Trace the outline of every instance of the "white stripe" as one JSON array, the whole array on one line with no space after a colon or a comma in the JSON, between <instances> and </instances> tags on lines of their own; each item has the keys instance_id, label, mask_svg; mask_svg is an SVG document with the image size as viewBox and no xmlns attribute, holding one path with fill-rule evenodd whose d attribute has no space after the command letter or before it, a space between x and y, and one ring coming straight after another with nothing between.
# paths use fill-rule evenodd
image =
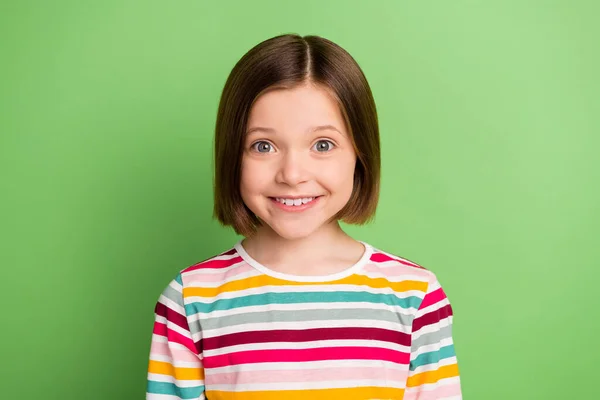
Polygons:
<instances>
[{"instance_id":1,"label":"white stripe","mask_svg":"<svg viewBox=\"0 0 600 400\"><path fill-rule=\"evenodd\" d=\"M441 360L437 363L428 364L420 366L413 371L411 371L411 375L414 375L423 372L433 371L445 366L453 365L457 363L457 358L455 357L449 357L451 358L446 358Z\"/></svg>"},{"instance_id":2,"label":"white stripe","mask_svg":"<svg viewBox=\"0 0 600 400\"><path fill-rule=\"evenodd\" d=\"M424 281L429 281L431 277L431 271L426 269L422 269L417 267L408 266L397 261L387 261L375 262L371 261L366 265L368 265L367 270L374 266L380 269L389 277L395 277L412 276L416 278L413 280Z\"/></svg>"},{"instance_id":3,"label":"white stripe","mask_svg":"<svg viewBox=\"0 0 600 400\"><path fill-rule=\"evenodd\" d=\"M199 277L187 283L186 288L209 288L214 289L233 282L239 281L256 277L262 275L255 270L249 266L250 270L243 272L235 273L237 274L228 273L220 277L220 279L214 280L203 280Z\"/></svg>"},{"instance_id":4,"label":"white stripe","mask_svg":"<svg viewBox=\"0 0 600 400\"><path fill-rule=\"evenodd\" d=\"M180 400L182 399L178 396L162 394L147 393L146 396L146 400ZM204 392L197 400L206 400Z\"/></svg>"},{"instance_id":5,"label":"white stripe","mask_svg":"<svg viewBox=\"0 0 600 400\"><path fill-rule=\"evenodd\" d=\"M165 362L170 364L178 368L201 368L199 362L199 361L194 362L188 361L183 361L175 359L171 356L162 354L150 353L149 359L153 361ZM187 348L186 351L190 351Z\"/></svg>"},{"instance_id":6,"label":"white stripe","mask_svg":"<svg viewBox=\"0 0 600 400\"><path fill-rule=\"evenodd\" d=\"M183 316L185 316L185 308L182 307L178 304L169 298L163 295L162 294L159 298L159 302L166 306L174 311L175 311Z\"/></svg>"},{"instance_id":7,"label":"white stripe","mask_svg":"<svg viewBox=\"0 0 600 400\"><path fill-rule=\"evenodd\" d=\"M200 386L204 385L204 381L200 380L178 380L170 375L158 374L152 373L148 373L148 380L159 382L163 382L174 383L179 387L186 388Z\"/></svg>"},{"instance_id":8,"label":"white stripe","mask_svg":"<svg viewBox=\"0 0 600 400\"><path fill-rule=\"evenodd\" d=\"M152 342L163 343L167 343L169 348L170 349L188 352L190 352L190 349L186 347L186 346L176 342L169 342L167 337L155 334L153 334L152 337ZM200 359L202 359L202 355L199 355ZM199 356L195 354L194 354L197 358ZM153 355L156 353L149 353Z\"/></svg>"},{"instance_id":9,"label":"white stripe","mask_svg":"<svg viewBox=\"0 0 600 400\"><path fill-rule=\"evenodd\" d=\"M444 297L444 299L428 306L420 310L419 311L417 315L419 316L428 314L428 313L436 311L440 309L449 304L450 304L448 299Z\"/></svg>"},{"instance_id":10,"label":"white stripe","mask_svg":"<svg viewBox=\"0 0 600 400\"><path fill-rule=\"evenodd\" d=\"M445 378L438 381L434 383L427 384L423 384L415 387L410 387L406 389L406 395L410 394L413 395L416 393L425 393L434 391L445 386L451 386L457 384L458 377L451 377L449 378Z\"/></svg>"},{"instance_id":11,"label":"white stripe","mask_svg":"<svg viewBox=\"0 0 600 400\"><path fill-rule=\"evenodd\" d=\"M350 320L307 321L279 322L251 323L232 326L203 331L193 335L194 341L197 341L196 335L199 339L201 332L206 338L220 336L232 333L251 331L264 331L294 329L301 330L317 328L335 328L339 327L343 328L354 327L366 327L388 329L408 333L411 328L398 323L392 323L384 321L368 319L354 319Z\"/></svg>"},{"instance_id":12,"label":"white stripe","mask_svg":"<svg viewBox=\"0 0 600 400\"><path fill-rule=\"evenodd\" d=\"M384 368L387 370L402 372L407 372L407 366L388 361L378 360L320 360L322 361L300 362L271 362L247 364L243 364L206 369L205 372L206 376L225 373L238 373L258 371L289 370L299 371L303 370L324 369L349 368Z\"/></svg>"},{"instance_id":13,"label":"white stripe","mask_svg":"<svg viewBox=\"0 0 600 400\"><path fill-rule=\"evenodd\" d=\"M443 347L448 346L453 344L452 338L448 337L449 338L444 338L438 342L433 344L424 345L418 348L418 350L413 350L411 354L411 360L416 359L421 354L430 352L435 351L439 351Z\"/></svg>"},{"instance_id":14,"label":"white stripe","mask_svg":"<svg viewBox=\"0 0 600 400\"><path fill-rule=\"evenodd\" d=\"M430 283L429 287L428 292L432 292L440 288L441 288L441 286L434 274Z\"/></svg>"},{"instance_id":15,"label":"white stripe","mask_svg":"<svg viewBox=\"0 0 600 400\"><path fill-rule=\"evenodd\" d=\"M224 268L218 269L202 269L186 272L185 277L186 287L218 287L225 284L239 280L265 275L248 265L244 260ZM423 276L414 274L411 269L410 273L399 273L391 275L385 271L368 271L360 270L356 275L371 279L384 279L393 284L397 284L405 281L428 282ZM230 271L242 266L247 266L251 269L243 273L234 274ZM208 275L222 276L222 280L210 281L201 278ZM379 264L370 264L376 266L377 269L381 269L381 265ZM398 265L396 262L394 265Z\"/></svg>"},{"instance_id":16,"label":"white stripe","mask_svg":"<svg viewBox=\"0 0 600 400\"><path fill-rule=\"evenodd\" d=\"M212 384L206 389L209 391L233 391L237 392L250 391L290 390L330 389L345 388L351 387L355 388L376 386L377 387L405 389L405 382L398 382L386 381L385 379L379 380L356 380L351 380L321 381L303 382L287 382L265 383L229 384Z\"/></svg>"},{"instance_id":17,"label":"white stripe","mask_svg":"<svg viewBox=\"0 0 600 400\"><path fill-rule=\"evenodd\" d=\"M168 341L167 337L153 333L152 337L152 341L154 342L161 343L168 343Z\"/></svg>"},{"instance_id":18,"label":"white stripe","mask_svg":"<svg viewBox=\"0 0 600 400\"><path fill-rule=\"evenodd\" d=\"M169 282L169 286L177 292L180 293L182 292L182 285L175 279L174 279Z\"/></svg>"},{"instance_id":19,"label":"white stripe","mask_svg":"<svg viewBox=\"0 0 600 400\"><path fill-rule=\"evenodd\" d=\"M439 330L444 327L448 326L452 324L452 317L448 317L441 320L437 323L436 323L422 327L421 329L416 332L413 332L412 336L414 340L425 334L435 332Z\"/></svg>"},{"instance_id":20,"label":"white stripe","mask_svg":"<svg viewBox=\"0 0 600 400\"><path fill-rule=\"evenodd\" d=\"M426 393L435 391L445 386L453 386L458 384L460 387L460 378L457 376L453 376L455 377L444 378L434 383L425 384L425 383L416 387L411 387L406 389L405 396L407 398L412 398L415 394L422 393ZM440 398L436 398L436 400L462 400L462 394L457 396L446 397Z\"/></svg>"},{"instance_id":21,"label":"white stripe","mask_svg":"<svg viewBox=\"0 0 600 400\"><path fill-rule=\"evenodd\" d=\"M156 316L155 321L161 323L166 324L167 328L178 333L187 338L191 338L191 335L189 331L180 327L180 326L174 323L169 321L164 317L160 316Z\"/></svg>"}]
</instances>

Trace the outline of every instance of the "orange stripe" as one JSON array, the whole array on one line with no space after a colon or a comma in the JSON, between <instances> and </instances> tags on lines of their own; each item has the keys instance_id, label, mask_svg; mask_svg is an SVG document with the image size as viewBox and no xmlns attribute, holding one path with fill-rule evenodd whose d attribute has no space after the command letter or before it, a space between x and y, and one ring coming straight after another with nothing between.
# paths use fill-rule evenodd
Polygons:
<instances>
[{"instance_id":1,"label":"orange stripe","mask_svg":"<svg viewBox=\"0 0 600 400\"><path fill-rule=\"evenodd\" d=\"M215 288L188 287L183 290L184 297L196 296L201 297L213 297L221 293L228 292L233 292L265 286L295 286L308 285L304 282L297 282L284 280L262 275L230 282ZM412 290L426 292L428 283L419 281L412 281L408 280L399 282L391 282L384 278L370 278L363 276L354 275L340 280L328 282L311 282L310 285L348 285L367 286L374 289L391 288L394 292L399 293Z\"/></svg>"},{"instance_id":2,"label":"orange stripe","mask_svg":"<svg viewBox=\"0 0 600 400\"><path fill-rule=\"evenodd\" d=\"M407 379L407 383L406 387L415 387L420 386L424 384L434 383L442 379L457 376L459 375L458 364L451 364L453 365L443 366L436 370L423 372L412 376Z\"/></svg>"},{"instance_id":3,"label":"orange stripe","mask_svg":"<svg viewBox=\"0 0 600 400\"><path fill-rule=\"evenodd\" d=\"M204 380L204 372L202 368L196 368L174 367L169 363L165 362L150 360L149 363L149 373L153 373L158 374L174 376L176 380Z\"/></svg>"},{"instance_id":4,"label":"orange stripe","mask_svg":"<svg viewBox=\"0 0 600 400\"><path fill-rule=\"evenodd\" d=\"M215 400L279 400L283 399L288 400L329 400L336 399L353 400L376 399L402 399L404 394L404 389L375 387L358 387L356 388L328 389L283 390L265 391L237 392L213 391L209 390L205 393L208 399Z\"/></svg>"}]
</instances>

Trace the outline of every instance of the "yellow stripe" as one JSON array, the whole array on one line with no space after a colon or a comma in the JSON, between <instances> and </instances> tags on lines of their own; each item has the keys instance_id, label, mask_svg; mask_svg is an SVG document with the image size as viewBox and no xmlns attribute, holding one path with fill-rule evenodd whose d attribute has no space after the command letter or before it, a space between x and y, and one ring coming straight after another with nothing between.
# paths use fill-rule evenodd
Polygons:
<instances>
[{"instance_id":1,"label":"yellow stripe","mask_svg":"<svg viewBox=\"0 0 600 400\"><path fill-rule=\"evenodd\" d=\"M204 373L202 368L196 368L174 367L168 362L163 362L151 360L149 362L149 372L157 374L169 375L174 377L178 380L204 380Z\"/></svg>"},{"instance_id":2,"label":"yellow stripe","mask_svg":"<svg viewBox=\"0 0 600 400\"><path fill-rule=\"evenodd\" d=\"M215 288L206 288L192 287L184 288L183 293L184 297L196 296L201 297L213 297L221 293L237 291L256 288L263 286L287 286L316 285L331 285L335 284L344 285L353 285L366 286L377 289L390 288L397 293L413 290L425 292L427 289L427 282L415 281L411 281L391 282L384 278L370 278L363 276L354 275L340 280L328 282L314 282L308 283L283 280L263 275L259 276L251 277L230 282Z\"/></svg>"},{"instance_id":3,"label":"yellow stripe","mask_svg":"<svg viewBox=\"0 0 600 400\"><path fill-rule=\"evenodd\" d=\"M442 379L457 376L459 375L458 367L457 363L452 365L444 366L436 370L432 371L428 371L417 374L408 378L406 387L416 387L425 384L434 383Z\"/></svg>"},{"instance_id":4,"label":"yellow stripe","mask_svg":"<svg viewBox=\"0 0 600 400\"><path fill-rule=\"evenodd\" d=\"M209 390L205 393L208 399L215 400L279 400L283 399L288 400L329 400L336 399L353 400L376 399L399 399L403 398L404 390L395 388L367 387L358 387L356 388L328 389L318 389L274 391L224 392L226 391L213 391Z\"/></svg>"}]
</instances>

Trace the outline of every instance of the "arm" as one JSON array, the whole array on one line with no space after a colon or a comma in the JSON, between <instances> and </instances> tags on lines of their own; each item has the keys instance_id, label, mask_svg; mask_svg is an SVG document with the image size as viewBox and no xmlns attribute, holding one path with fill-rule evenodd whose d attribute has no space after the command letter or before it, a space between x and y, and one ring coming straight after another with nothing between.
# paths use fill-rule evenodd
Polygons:
<instances>
[{"instance_id":1,"label":"arm","mask_svg":"<svg viewBox=\"0 0 600 400\"><path fill-rule=\"evenodd\" d=\"M434 276L429 285L426 293L413 321L410 364L404 400L461 400L462 396L459 373L452 335L453 311L448 299L438 281Z\"/></svg>"},{"instance_id":2,"label":"arm","mask_svg":"<svg viewBox=\"0 0 600 400\"><path fill-rule=\"evenodd\" d=\"M201 355L198 351L192 338L185 311L183 300L181 274L166 287L159 298L155 308L155 319L149 359L146 400L174 400L183 399L204 400L204 374Z\"/></svg>"}]
</instances>

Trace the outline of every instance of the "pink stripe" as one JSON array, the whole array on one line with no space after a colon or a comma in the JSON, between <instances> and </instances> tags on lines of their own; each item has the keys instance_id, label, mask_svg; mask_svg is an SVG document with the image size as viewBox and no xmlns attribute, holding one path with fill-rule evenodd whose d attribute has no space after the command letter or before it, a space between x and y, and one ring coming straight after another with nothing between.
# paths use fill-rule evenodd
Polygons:
<instances>
[{"instance_id":1,"label":"pink stripe","mask_svg":"<svg viewBox=\"0 0 600 400\"><path fill-rule=\"evenodd\" d=\"M408 364L410 359L410 354L386 349L362 347L327 347L324 348L288 350L278 349L244 351L216 356L204 357L204 365L208 368L216 368L224 366L242 364L272 362L305 362L323 360L345 360L350 359L381 360L390 361L399 364Z\"/></svg>"},{"instance_id":2,"label":"pink stripe","mask_svg":"<svg viewBox=\"0 0 600 400\"><path fill-rule=\"evenodd\" d=\"M247 273L256 269L246 264L242 264L234 269L225 273L216 269L214 273L213 272L200 275L190 275L184 277L184 281L187 282L196 280L200 280L203 282L223 282L229 279L233 279L239 275Z\"/></svg>"},{"instance_id":3,"label":"pink stripe","mask_svg":"<svg viewBox=\"0 0 600 400\"><path fill-rule=\"evenodd\" d=\"M438 387L432 390L423 391L423 387L409 388L405 391L404 400L440 400L461 395L461 389L460 384L458 381L454 383L449 383ZM424 385L425 386L430 386L434 384ZM443 380L438 382L445 382ZM454 379L455 377L451 378Z\"/></svg>"},{"instance_id":4,"label":"pink stripe","mask_svg":"<svg viewBox=\"0 0 600 400\"><path fill-rule=\"evenodd\" d=\"M170 348L166 342L151 341L150 356L151 360L153 355L161 355L170 356L174 360L187 362L194 363L199 363L198 357L186 350L180 349Z\"/></svg>"},{"instance_id":5,"label":"pink stripe","mask_svg":"<svg viewBox=\"0 0 600 400\"><path fill-rule=\"evenodd\" d=\"M421 304L419 309L422 309L446 299L446 295L441 287L436 290L432 292L427 294L424 298Z\"/></svg>"},{"instance_id":6,"label":"pink stripe","mask_svg":"<svg viewBox=\"0 0 600 400\"><path fill-rule=\"evenodd\" d=\"M215 269L219 269L228 267L234 264L242 261L242 258L238 256L231 259L223 260L210 260L199 263L189 267L184 270L183 273L200 269L208 268Z\"/></svg>"},{"instance_id":7,"label":"pink stripe","mask_svg":"<svg viewBox=\"0 0 600 400\"><path fill-rule=\"evenodd\" d=\"M155 322L154 324L153 333L159 335L167 337L167 325L159 322Z\"/></svg>"},{"instance_id":8,"label":"pink stripe","mask_svg":"<svg viewBox=\"0 0 600 400\"><path fill-rule=\"evenodd\" d=\"M375 252L377 253L373 253L369 260L371 260L375 262L379 262L396 261L404 265L415 267L421 269L425 269L419 265L400 258L392 257L386 254L382 253L379 253Z\"/></svg>"},{"instance_id":9,"label":"pink stripe","mask_svg":"<svg viewBox=\"0 0 600 400\"><path fill-rule=\"evenodd\" d=\"M380 275L395 282L400 282L406 280L406 274L409 273L416 277L422 277L424 280L429 279L430 275L429 271L422 269L406 268L406 266L398 265L390 267L383 267L379 264L375 262L368 262L363 268L363 272L367 272L374 273Z\"/></svg>"},{"instance_id":10,"label":"pink stripe","mask_svg":"<svg viewBox=\"0 0 600 400\"><path fill-rule=\"evenodd\" d=\"M351 367L298 370L245 371L207 375L205 380L207 385L215 384L239 384L262 383L280 383L303 382L337 381L360 380L364 379L381 380L400 383L405 383L407 376L407 372L391 369L357 366L359 367Z\"/></svg>"},{"instance_id":11,"label":"pink stripe","mask_svg":"<svg viewBox=\"0 0 600 400\"><path fill-rule=\"evenodd\" d=\"M184 336L177 332L167 328L165 324L159 322L155 322L153 332L158 335L167 337L168 341L180 344L184 346L189 349L192 353L196 354L196 351L194 343L191 339Z\"/></svg>"}]
</instances>

